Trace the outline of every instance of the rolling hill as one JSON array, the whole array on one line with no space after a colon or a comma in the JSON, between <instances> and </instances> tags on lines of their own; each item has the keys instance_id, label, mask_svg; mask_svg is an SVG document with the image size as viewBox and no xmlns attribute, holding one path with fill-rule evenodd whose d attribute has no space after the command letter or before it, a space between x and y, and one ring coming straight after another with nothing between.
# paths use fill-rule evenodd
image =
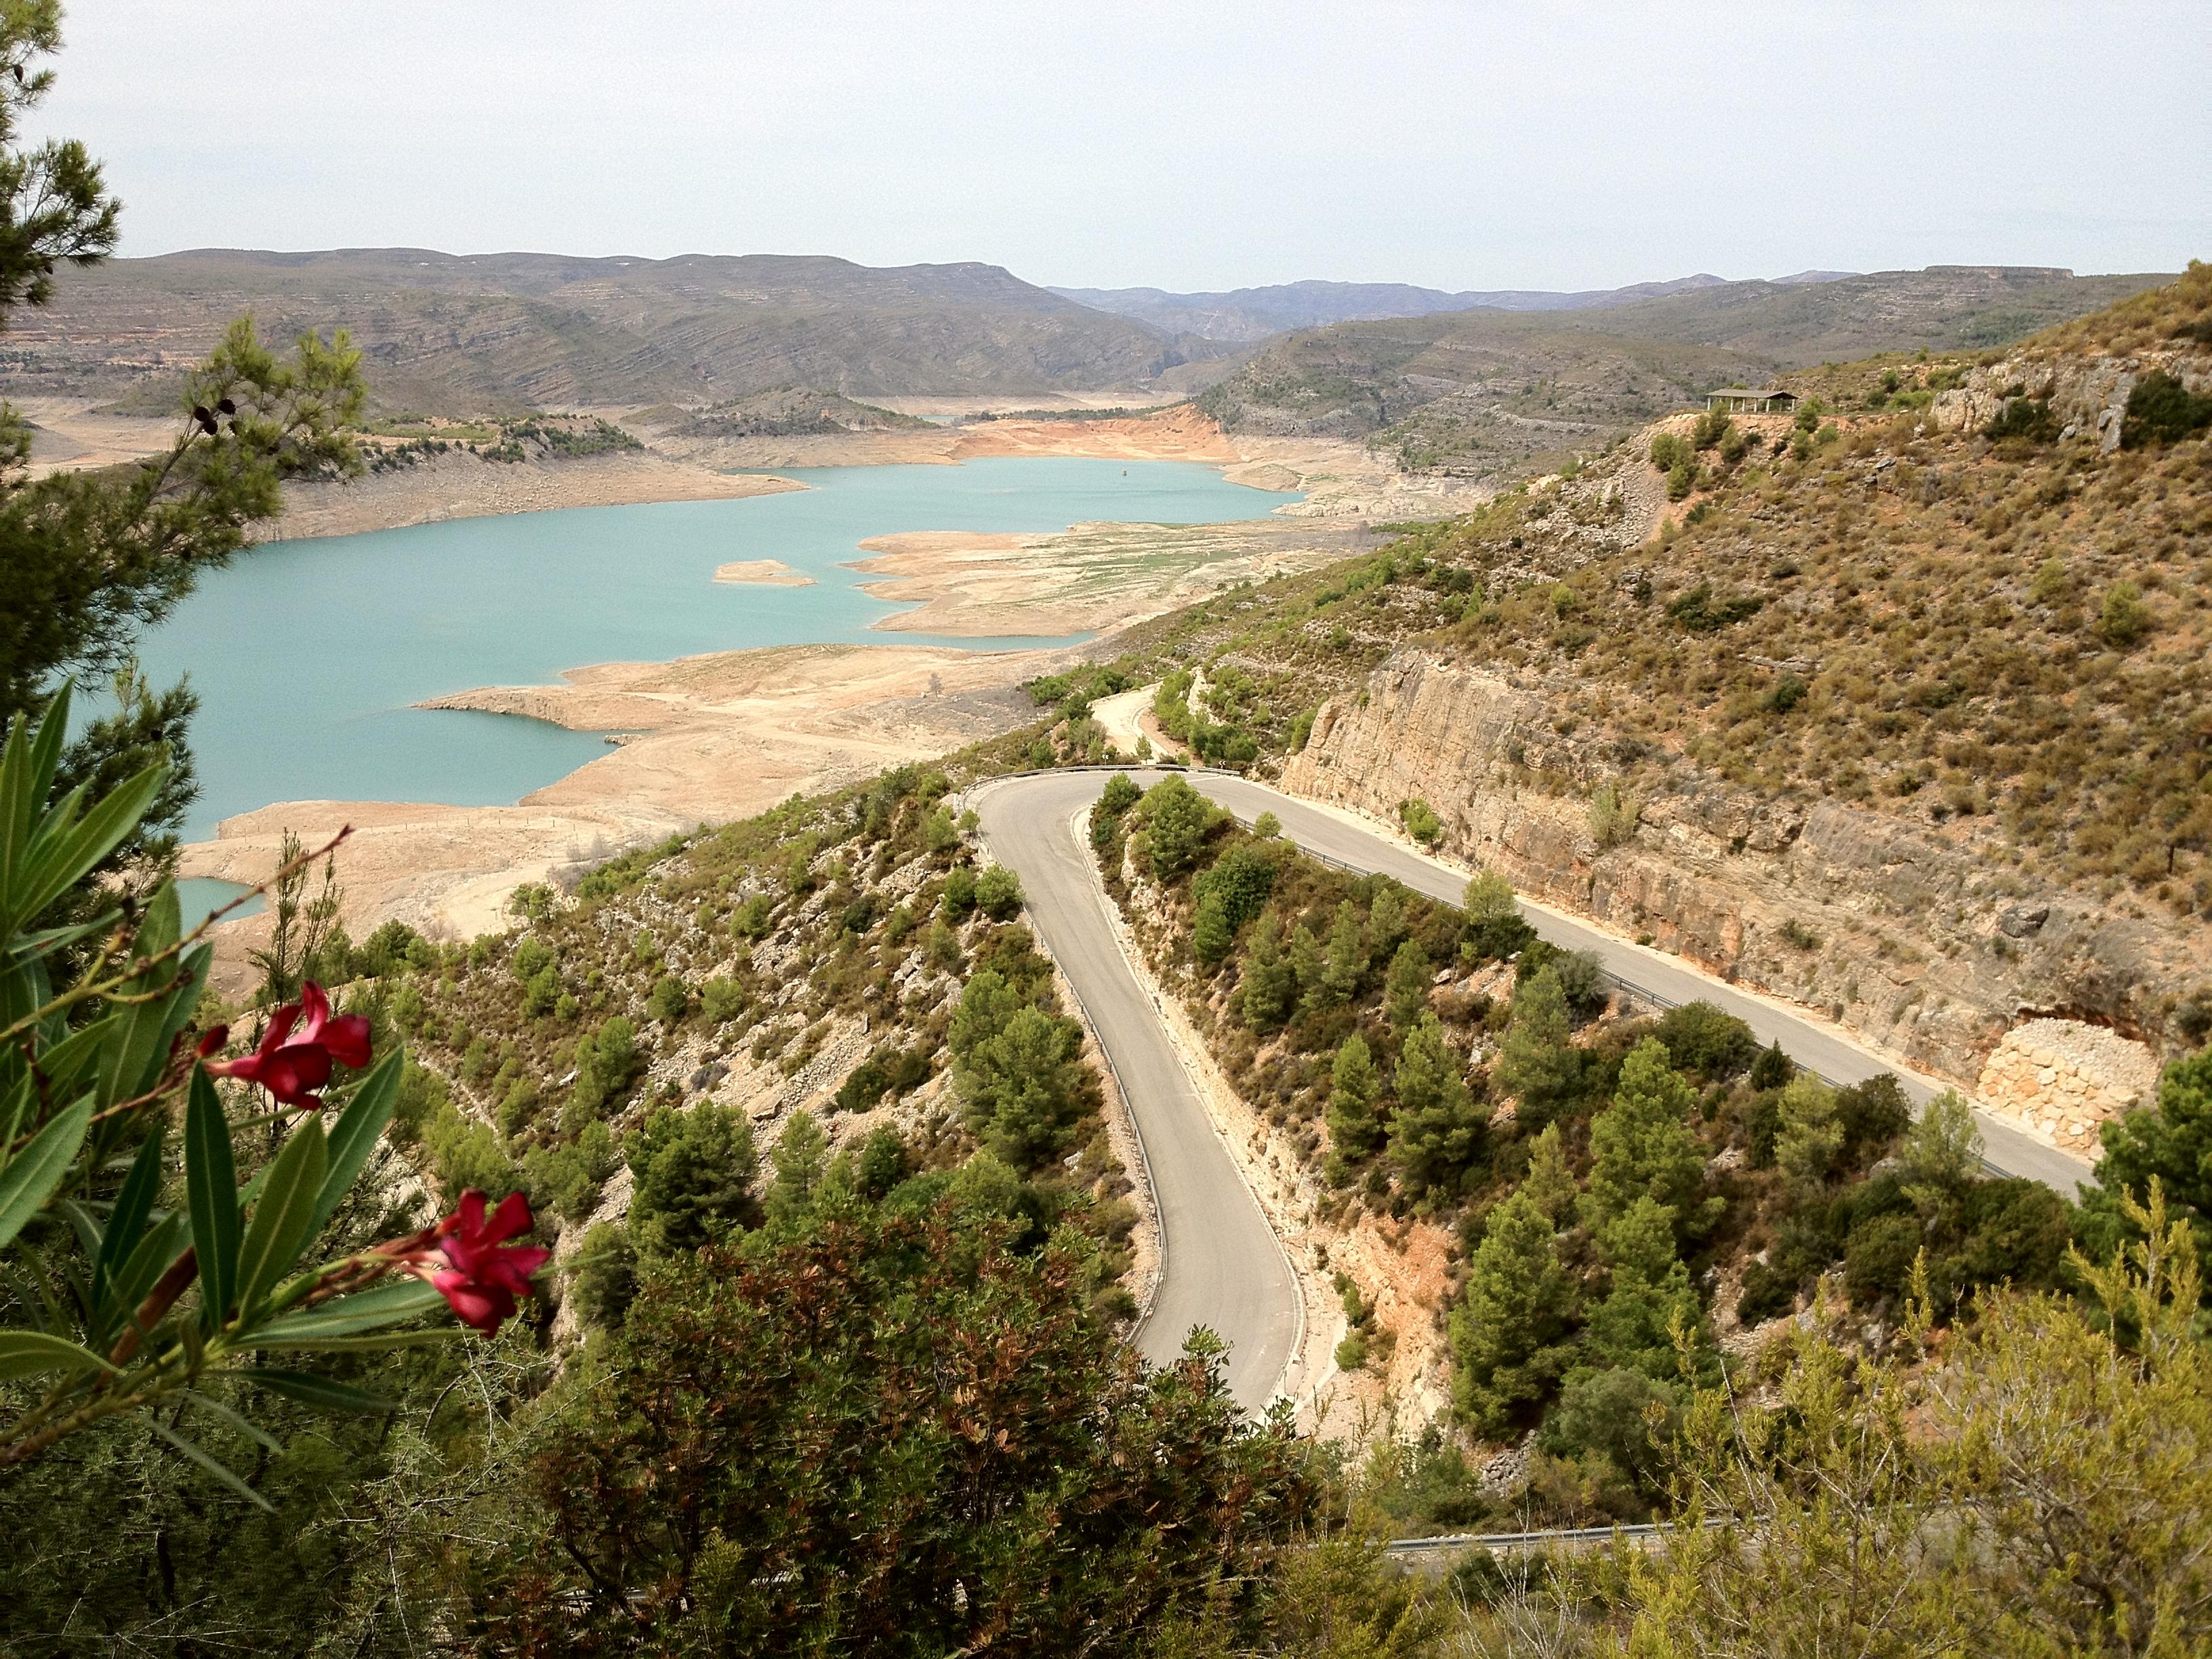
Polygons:
<instances>
[{"instance_id":1,"label":"rolling hill","mask_svg":"<svg viewBox=\"0 0 2212 1659\"><path fill-rule=\"evenodd\" d=\"M1202 397L1200 405L1231 431L1371 438L1409 469L1498 475L1545 456L1592 450L1717 385L1758 385L1778 372L1875 352L1987 349L2087 313L2172 278L2155 275L2080 277L2053 269L1946 266L1808 282L1792 280L1708 284L1595 308L1526 313L1486 309L1338 325L1299 331L1268 345Z\"/></svg>"},{"instance_id":2,"label":"rolling hill","mask_svg":"<svg viewBox=\"0 0 2212 1659\"><path fill-rule=\"evenodd\" d=\"M166 408L175 372L206 350L231 317L250 310L268 336L347 326L366 352L373 393L381 408L457 415L558 406L720 402L792 384L859 398L907 393L1006 393L1140 386L1167 369L1224 349L1091 310L981 263L874 269L827 257L773 256L586 258L531 253L457 256L409 248L295 253L210 249L112 263L62 277L52 306L20 314L0 345L0 369L14 395L62 395Z\"/></svg>"}]
</instances>

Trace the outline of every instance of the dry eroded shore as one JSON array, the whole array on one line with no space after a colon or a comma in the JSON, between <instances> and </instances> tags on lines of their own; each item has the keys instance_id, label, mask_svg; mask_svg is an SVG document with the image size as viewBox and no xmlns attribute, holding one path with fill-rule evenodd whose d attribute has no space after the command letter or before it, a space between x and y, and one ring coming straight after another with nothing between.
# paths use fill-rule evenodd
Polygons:
<instances>
[{"instance_id":1,"label":"dry eroded shore","mask_svg":"<svg viewBox=\"0 0 2212 1659\"><path fill-rule=\"evenodd\" d=\"M285 802L223 821L216 839L184 848L183 874L250 883L267 878L286 829L313 845L349 823L356 832L337 856L349 926L356 933L394 915L436 935L465 938L500 927L507 899L522 882L569 879L605 858L682 829L752 815L796 793L839 786L906 762L938 755L1017 725L1030 711L1018 683L1059 659L1055 653L994 653L913 647L794 646L692 657L665 664L606 664L567 674L562 685L488 688L427 705L513 714L622 736L605 755L510 807L458 807L425 803ZM265 940L267 917L230 922L219 931L218 982L241 984L246 951Z\"/></svg>"}]
</instances>

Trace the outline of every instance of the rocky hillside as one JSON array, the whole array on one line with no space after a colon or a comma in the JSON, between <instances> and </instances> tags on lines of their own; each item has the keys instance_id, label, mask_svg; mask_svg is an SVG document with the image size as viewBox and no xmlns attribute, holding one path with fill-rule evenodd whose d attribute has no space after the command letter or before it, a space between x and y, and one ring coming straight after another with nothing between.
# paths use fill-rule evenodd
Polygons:
<instances>
[{"instance_id":1,"label":"rocky hillside","mask_svg":"<svg viewBox=\"0 0 2212 1659\"><path fill-rule=\"evenodd\" d=\"M581 1273L569 1321L617 1324L629 1261L741 1231L778 1201L756 1155L790 1188L828 1181L888 1190L908 1181L955 1188L1030 1226L1070 1221L1097 1241L1096 1297L1117 1316L1133 1315L1158 1262L1127 1120L1109 1107L1079 1027L1066 1016L1054 969L1018 921L1020 887L1008 872L980 867L945 796L947 774L909 767L840 794L795 798L769 814L638 851L590 871L573 890L522 889L510 930L440 946L392 923L357 950L340 940L317 964L333 983L357 979L348 1002L406 1035L411 1051L397 1134L442 1190L522 1188L560 1230L560 1259ZM1011 1059L994 1046L1002 1027L1020 1021L1031 1048ZM980 750L947 763L1004 767L1010 755Z\"/></svg>"},{"instance_id":2,"label":"rocky hillside","mask_svg":"<svg viewBox=\"0 0 2212 1659\"><path fill-rule=\"evenodd\" d=\"M2205 432L2212 418L2212 269L2196 267L2182 282L1987 360L1892 361L1806 376L1848 405L1832 414L1732 423L1679 416L1573 476L1538 479L1473 518L1421 529L1376 561L1215 601L1142 637L1151 661L1204 665L1210 719L1288 750L1286 785L1392 820L1419 801L1445 851L1504 870L1517 884L1833 1017L1915 1061L1971 1085L2004 1030L2030 1013L2065 1014L2116 1027L2169 1053L2202 1041L2212 1020L2212 519Z\"/></svg>"},{"instance_id":3,"label":"rocky hillside","mask_svg":"<svg viewBox=\"0 0 2212 1659\"><path fill-rule=\"evenodd\" d=\"M290 253L210 250L121 261L61 276L52 305L13 319L0 361L15 396L73 396L166 413L175 372L206 351L232 317L250 311L270 336L346 326L365 352L373 394L386 410L457 415L545 407L715 403L793 384L854 395L1007 392L1127 387L1219 349L1079 306L988 265L969 264L875 270L831 258L769 256L588 259L533 254L466 256L401 249Z\"/></svg>"},{"instance_id":4,"label":"rocky hillside","mask_svg":"<svg viewBox=\"0 0 2212 1659\"><path fill-rule=\"evenodd\" d=\"M1516 314L1486 309L1377 322L1350 322L1297 334L1267 349L1203 396L1202 405L1231 429L1369 438L1405 466L1497 477L1602 447L1613 439L1716 386L1765 384L1775 373L1884 349L1945 351L1996 345L2123 299L2166 279L2154 276L2075 277L2064 270L1937 267L1810 282L1706 283L1668 295L1591 307Z\"/></svg>"}]
</instances>

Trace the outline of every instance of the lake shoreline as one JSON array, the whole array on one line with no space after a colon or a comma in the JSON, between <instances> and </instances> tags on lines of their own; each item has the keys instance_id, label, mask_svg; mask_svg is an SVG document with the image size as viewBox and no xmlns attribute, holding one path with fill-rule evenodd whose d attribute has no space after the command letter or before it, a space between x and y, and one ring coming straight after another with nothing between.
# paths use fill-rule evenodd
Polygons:
<instances>
[{"instance_id":1,"label":"lake shoreline","mask_svg":"<svg viewBox=\"0 0 2212 1659\"><path fill-rule=\"evenodd\" d=\"M251 884L268 878L287 829L312 846L350 824L355 832L337 858L347 925L358 937L385 919L398 918L436 938L463 939L505 927L507 898L525 881L570 884L593 864L677 832L757 814L797 793L834 788L1011 730L1036 714L1020 684L1073 661L1072 650L978 651L948 646L778 645L651 663L608 663L569 672L559 685L493 687L429 701L425 706L516 716L585 732L619 732L605 754L509 805L468 806L421 802L304 800L282 802L223 818L214 837L181 848L179 874ZM234 995L251 984L250 951L267 943L266 915L225 924L216 930L216 984Z\"/></svg>"},{"instance_id":2,"label":"lake shoreline","mask_svg":"<svg viewBox=\"0 0 2212 1659\"><path fill-rule=\"evenodd\" d=\"M1192 525L1081 516L1060 532L988 530L858 535L847 544L867 556L838 562L872 578L846 590L907 608L865 625L872 635L933 634L947 643L772 644L646 661L603 661L558 672L556 683L483 685L400 705L520 717L578 734L613 733L616 743L508 806L297 798L228 815L181 855L186 876L258 882L273 867L283 829L313 841L350 822L357 831L339 860L347 925L357 936L393 917L440 937L463 938L505 927L505 900L524 881L573 882L588 866L681 830L753 815L797 793L828 789L1002 733L1036 716L1020 684L1099 652L1103 637L1225 586L1344 557L1378 544L1361 516L1405 514L1409 501L1389 475L1349 447L1283 446L1265 440L1231 447L1214 427L1105 421L990 423L951 465L1006 459L1197 462L1221 484L1318 492L1255 518ZM678 486L687 501L771 495L810 486L769 471L725 471L708 462L770 465L769 456L602 457L520 468L453 456L358 485L320 485L283 521L313 538L356 532L368 517L419 513L444 498L441 519L647 504L629 497ZM238 989L269 923L258 917L218 929L218 982ZM707 568L753 582L763 597L818 578L780 559L726 559ZM858 440L836 461L872 469L919 461L912 453L860 455ZM505 495L455 495L452 483L497 471ZM818 449L782 459L821 465L832 458ZM1335 472L1310 470L1321 461L1358 463ZM1021 648L993 651L988 641L1012 637ZM538 490L547 477L561 481L556 496ZM927 525L943 504L908 517ZM1121 507L1120 489L1093 495Z\"/></svg>"}]
</instances>

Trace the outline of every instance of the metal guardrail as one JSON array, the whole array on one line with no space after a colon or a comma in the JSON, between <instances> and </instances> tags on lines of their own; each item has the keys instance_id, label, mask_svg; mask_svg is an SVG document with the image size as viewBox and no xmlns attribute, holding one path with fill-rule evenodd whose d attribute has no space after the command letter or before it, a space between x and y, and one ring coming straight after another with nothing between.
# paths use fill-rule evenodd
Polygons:
<instances>
[{"instance_id":1,"label":"metal guardrail","mask_svg":"<svg viewBox=\"0 0 2212 1659\"><path fill-rule=\"evenodd\" d=\"M1614 1526L1528 1531L1507 1534L1461 1534L1393 1540L1383 1546L1386 1555L1412 1555L1449 1549L1480 1547L1491 1550L1538 1547L1551 1544L1598 1542L1656 1536L1678 1529L1666 1523L1638 1523Z\"/></svg>"}]
</instances>

